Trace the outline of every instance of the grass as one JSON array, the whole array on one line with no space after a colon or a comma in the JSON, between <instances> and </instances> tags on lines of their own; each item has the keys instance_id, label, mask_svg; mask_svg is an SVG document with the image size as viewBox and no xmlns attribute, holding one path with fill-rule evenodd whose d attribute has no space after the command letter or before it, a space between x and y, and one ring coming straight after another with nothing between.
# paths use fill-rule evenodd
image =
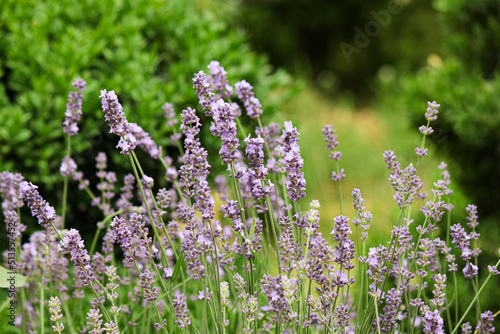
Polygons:
<instances>
[{"instance_id":1,"label":"grass","mask_svg":"<svg viewBox=\"0 0 500 334\"><path fill-rule=\"evenodd\" d=\"M419 146L422 137L418 129L411 127L405 114L389 114L379 107L355 109L349 103L331 101L309 87L297 95L287 106L284 118L291 119L301 135L300 142L302 156L305 162L304 169L308 192L303 203L308 203L314 199L318 199L322 205L320 212L322 219L322 228L324 233L329 233L333 227L332 218L340 214L338 188L337 184L331 180L331 173L335 166L334 161L329 159L321 131L324 125L332 124L340 143L337 149L343 152L340 167L345 169L346 178L342 180L343 206L344 214L351 218L354 214L351 195L352 188L359 188L365 200L365 206L374 216L374 224L370 231L371 236L369 240L375 245L388 237L399 212L395 203L392 199L394 192L387 180L389 175L384 163L383 152L390 149L394 151L403 166L416 161L415 147ZM432 183L439 178L438 164L442 161L431 148L428 156L424 158L418 172L425 184L423 189L429 191ZM455 199L458 208L466 204L462 194L456 192ZM422 101L422 124L425 120L424 115L427 101ZM455 183L452 188L458 189Z\"/></svg>"}]
</instances>

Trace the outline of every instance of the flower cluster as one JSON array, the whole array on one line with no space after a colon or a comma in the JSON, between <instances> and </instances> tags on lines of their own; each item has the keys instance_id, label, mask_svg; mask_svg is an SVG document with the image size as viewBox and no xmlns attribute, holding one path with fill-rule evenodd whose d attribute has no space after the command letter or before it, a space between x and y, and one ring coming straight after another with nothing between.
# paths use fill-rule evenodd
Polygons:
<instances>
[{"instance_id":1,"label":"flower cluster","mask_svg":"<svg viewBox=\"0 0 500 334\"><path fill-rule=\"evenodd\" d=\"M68 103L66 104L65 119L63 123L63 131L70 136L75 136L78 132L79 129L77 123L81 119L82 113L82 101L83 97L82 93L86 88L86 83L83 79L79 78L72 83L72 86L78 91L74 92L70 92L68 99Z\"/></svg>"},{"instance_id":2,"label":"flower cluster","mask_svg":"<svg viewBox=\"0 0 500 334\"><path fill-rule=\"evenodd\" d=\"M262 106L260 102L254 95L253 88L246 80L235 83L236 93L238 97L243 103L246 109L248 116L255 119L260 117L259 116L263 113Z\"/></svg>"},{"instance_id":3,"label":"flower cluster","mask_svg":"<svg viewBox=\"0 0 500 334\"><path fill-rule=\"evenodd\" d=\"M368 240L368 230L374 219L358 188L352 190L353 217L342 207L329 226L320 218L320 201L311 200L309 210L300 209L307 191L298 132L292 123L261 125L262 106L245 79L230 87L226 72L219 62L211 61L208 76L202 71L194 75L193 84L205 115L200 118L197 110L189 107L182 111L179 126L171 103L162 107L180 152L178 157L162 156L165 152L140 125L128 122L114 92L101 91L101 104L112 133L121 137L117 148L130 159L133 174L124 175L108 168L108 156L102 152L97 155L94 175L86 179L69 155L63 159L60 172L65 178L62 217L40 195L37 187L18 174L0 173L0 190L4 220L9 230L9 244L15 251L4 253L4 263L17 262L11 269L28 278L20 298L23 332L45 331L51 325L54 332L108 333L149 332L154 328L163 333L320 333L444 333L445 328L454 334L462 324L463 333L472 334L471 323L460 324L470 310L475 313L478 333L493 333L495 314L480 307L479 296L486 282L499 273L500 261L483 271L480 262L478 207L467 205L465 222L451 220L451 177L444 162L438 167L441 178L429 186L429 200L417 168L426 151L424 138L432 132L429 123L436 120L439 104L428 103L422 144L417 151L416 163L401 166L394 151L386 151L383 156L389 170L389 182L393 188L396 214L389 241L377 245ZM87 250L79 230L64 228L65 205L70 175L89 196L97 229ZM346 175L339 165L338 139L331 125L322 130L329 154L336 164L333 180L339 181ZM44 229L35 232L23 243L22 207L25 203ZM251 118L258 119L259 127L244 139L238 136L239 102ZM149 168L132 151L138 146L148 154L144 157L160 163L167 179L155 179ZM81 91L86 86L80 82L67 107L74 119L81 108ZM477 291L477 296L468 299L457 294L461 274ZM220 139L221 149L213 158L202 143ZM211 178L212 162L226 164L228 173ZM449 308L466 309L464 317L452 316ZM210 133L217 138L208 139L199 135ZM238 103L231 101L234 92L239 98ZM339 196L345 195L338 181ZM67 312L77 307L84 312ZM416 199L423 201L417 209Z\"/></svg>"},{"instance_id":4,"label":"flower cluster","mask_svg":"<svg viewBox=\"0 0 500 334\"><path fill-rule=\"evenodd\" d=\"M110 128L110 132L120 137L117 147L121 149L121 154L128 154L136 148L137 144L137 140L133 134L130 126L123 111L123 108L119 102L117 96L113 90L109 92L102 90L100 95L103 111L105 115L105 119L109 124Z\"/></svg>"},{"instance_id":5,"label":"flower cluster","mask_svg":"<svg viewBox=\"0 0 500 334\"><path fill-rule=\"evenodd\" d=\"M37 218L40 225L45 228L48 228L51 223L53 223L56 218L55 209L46 202L41 196L38 191L38 186L34 185L30 182L22 181L19 186L20 188L20 197L25 201L27 205L30 209L33 216Z\"/></svg>"}]
</instances>

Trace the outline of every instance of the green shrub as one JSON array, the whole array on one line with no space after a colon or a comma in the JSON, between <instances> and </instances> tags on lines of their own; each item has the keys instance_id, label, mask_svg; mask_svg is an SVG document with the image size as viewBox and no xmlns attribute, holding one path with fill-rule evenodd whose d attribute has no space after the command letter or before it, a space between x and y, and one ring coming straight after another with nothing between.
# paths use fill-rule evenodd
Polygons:
<instances>
[{"instance_id":1,"label":"green shrub","mask_svg":"<svg viewBox=\"0 0 500 334\"><path fill-rule=\"evenodd\" d=\"M500 52L500 7L496 0L477 1L435 0L434 5L442 13L443 33L448 36L446 53L442 62L436 57L429 63L433 65L423 68L415 74L406 74L397 81L398 95L393 93L394 86L390 87L389 99L394 99L392 105L395 111L409 110L414 124L419 124L421 109L419 101L426 100L436 100L440 103L443 114L435 126L435 132L432 138L438 149L447 152L449 157L455 163L451 167L452 175L457 177L472 202L480 203L479 210L482 217L500 217L499 196L498 190L500 186L500 94L500 64L498 56Z\"/></svg>"},{"instance_id":2,"label":"green shrub","mask_svg":"<svg viewBox=\"0 0 500 334\"><path fill-rule=\"evenodd\" d=\"M197 105L192 84L192 74L207 66L212 59L218 59L223 66L231 68L230 84L244 78L251 83L259 82L255 88L268 114L277 109L292 90L285 89L274 95L269 94L274 87L286 85L290 78L282 71L273 72L265 57L254 53L249 49L244 32L231 26L228 18L219 17L207 2L178 0L168 1L153 0L123 1L105 0L71 1L67 0L23 1L5 0L0 5L2 39L0 41L0 155L0 170L6 169L20 171L35 182L45 183L50 187L61 178L57 174L65 146L61 136L66 102L71 82L79 76L88 82L83 101L83 118L80 127L85 136L76 136L72 145L76 163L90 162L80 167L85 170L93 169L92 159L79 159L78 156L96 155L98 151L114 151L115 141L109 137L99 135L105 128L98 96L101 89L115 90L123 104L129 120L140 124L162 146L169 145L168 129L162 115L161 105L167 101L173 103L178 113L188 104Z\"/></svg>"}]
</instances>

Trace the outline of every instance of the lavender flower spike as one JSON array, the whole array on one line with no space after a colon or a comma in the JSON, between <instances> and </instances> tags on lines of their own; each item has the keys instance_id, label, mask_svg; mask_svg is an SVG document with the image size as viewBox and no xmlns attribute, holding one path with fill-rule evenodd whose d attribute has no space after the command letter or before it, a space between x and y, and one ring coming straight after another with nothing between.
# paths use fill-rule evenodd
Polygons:
<instances>
[{"instance_id":1,"label":"lavender flower spike","mask_svg":"<svg viewBox=\"0 0 500 334\"><path fill-rule=\"evenodd\" d=\"M5 172L0 173L0 196L2 200L2 210L15 210L22 207L24 204L20 193L20 189L19 185L24 181L24 177L18 173L12 173L8 171L3 171Z\"/></svg>"},{"instance_id":2,"label":"lavender flower spike","mask_svg":"<svg viewBox=\"0 0 500 334\"><path fill-rule=\"evenodd\" d=\"M56 323L57 324L52 326L54 334L55 333L62 333L64 329L65 328L63 323L59 323L59 321L63 318L63 314L61 313L61 309L60 307L61 303L58 297L57 296L55 297L51 297L49 301L48 302L49 307L49 311L51 315L50 320Z\"/></svg>"},{"instance_id":3,"label":"lavender flower spike","mask_svg":"<svg viewBox=\"0 0 500 334\"><path fill-rule=\"evenodd\" d=\"M423 330L425 334L444 334L443 325L443 320L440 315L438 310L432 311L434 312L428 311L426 312L424 318L425 322Z\"/></svg>"},{"instance_id":4,"label":"lavender flower spike","mask_svg":"<svg viewBox=\"0 0 500 334\"><path fill-rule=\"evenodd\" d=\"M339 151L335 150L339 143L337 140L337 135L335 135L335 130L334 130L332 125L325 125L323 129L322 130L323 135L325 139L327 150L331 151L330 152L329 158L333 159L334 160L338 160L342 157L342 153Z\"/></svg>"},{"instance_id":5,"label":"lavender flower spike","mask_svg":"<svg viewBox=\"0 0 500 334\"><path fill-rule=\"evenodd\" d=\"M60 174L63 176L72 176L76 174L77 170L77 166L74 160L65 156L62 160L62 162L60 168Z\"/></svg>"},{"instance_id":6,"label":"lavender flower spike","mask_svg":"<svg viewBox=\"0 0 500 334\"><path fill-rule=\"evenodd\" d=\"M21 197L25 202L31 210L32 215L37 217L39 223L43 228L48 228L51 223L53 223L56 217L55 213L55 209L51 206L42 198L37 190L38 187L30 182L29 183L25 181L20 184L20 191Z\"/></svg>"},{"instance_id":7,"label":"lavender flower spike","mask_svg":"<svg viewBox=\"0 0 500 334\"><path fill-rule=\"evenodd\" d=\"M82 101L83 97L82 93L86 88L86 83L83 79L79 78L72 83L72 85L76 90L77 88L77 92L70 92L66 106L65 119L63 123L63 131L70 136L75 136L79 129L77 125L77 121L81 120L82 110Z\"/></svg>"},{"instance_id":8,"label":"lavender flower spike","mask_svg":"<svg viewBox=\"0 0 500 334\"><path fill-rule=\"evenodd\" d=\"M255 119L260 117L259 116L263 113L261 104L259 100L254 96L253 88L247 81L243 80L235 84L236 90L238 97L243 103L247 112L248 116Z\"/></svg>"},{"instance_id":9,"label":"lavender flower spike","mask_svg":"<svg viewBox=\"0 0 500 334\"><path fill-rule=\"evenodd\" d=\"M105 114L105 119L109 124L110 128L110 132L121 137L117 147L121 149L121 154L128 154L133 150L134 150L137 144L137 140L132 133L131 128L123 111L123 108L119 102L117 97L114 91L107 92L105 89L101 91L101 95L100 95L102 107Z\"/></svg>"},{"instance_id":10,"label":"lavender flower spike","mask_svg":"<svg viewBox=\"0 0 500 334\"><path fill-rule=\"evenodd\" d=\"M73 261L78 273L79 278L84 280L85 284L90 286L96 279L96 278L90 265L90 256L85 248L84 243L79 233L76 229L70 229L65 235L59 244L59 250L63 253L67 254L68 252L71 256L71 260Z\"/></svg>"},{"instance_id":11,"label":"lavender flower spike","mask_svg":"<svg viewBox=\"0 0 500 334\"><path fill-rule=\"evenodd\" d=\"M302 170L304 161L301 156L300 152L300 148L298 144L298 134L297 129L293 127L292 122L285 122L284 124L285 128L281 137L284 144L284 151L286 152L284 157L287 176L286 188L288 196L290 199L296 202L306 196L306 181Z\"/></svg>"},{"instance_id":12,"label":"lavender flower spike","mask_svg":"<svg viewBox=\"0 0 500 334\"><path fill-rule=\"evenodd\" d=\"M179 294L174 297L173 301L174 311L175 309L175 314L177 318L178 319L174 321L179 325L176 327L180 328L184 328L188 327L191 323L191 319L190 318L187 314L188 312L186 302L186 298L183 294Z\"/></svg>"},{"instance_id":13,"label":"lavender flower spike","mask_svg":"<svg viewBox=\"0 0 500 334\"><path fill-rule=\"evenodd\" d=\"M228 84L227 73L223 67L222 67L218 61L211 61L208 66L211 81L215 89L222 94L222 98L230 97L233 93L233 88Z\"/></svg>"},{"instance_id":14,"label":"lavender flower spike","mask_svg":"<svg viewBox=\"0 0 500 334\"><path fill-rule=\"evenodd\" d=\"M193 82L193 88L196 88L196 94L199 98L199 102L205 112L205 116L211 116L213 115L211 106L214 101L215 103L214 94L210 89L210 85L207 78L205 73L202 70L194 75Z\"/></svg>"}]
</instances>

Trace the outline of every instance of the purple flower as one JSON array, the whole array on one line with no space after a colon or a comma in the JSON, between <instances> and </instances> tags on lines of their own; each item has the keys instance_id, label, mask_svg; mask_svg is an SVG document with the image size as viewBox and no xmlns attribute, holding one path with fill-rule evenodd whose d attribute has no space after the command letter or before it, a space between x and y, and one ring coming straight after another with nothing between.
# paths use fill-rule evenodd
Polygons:
<instances>
[{"instance_id":1,"label":"purple flower","mask_svg":"<svg viewBox=\"0 0 500 334\"><path fill-rule=\"evenodd\" d=\"M349 270L355 268L351 260L354 258L354 243L349 239L349 235L351 231L348 223L350 219L342 215L334 218L334 228L331 233L334 236L334 240L339 243L335 246L336 252L334 257L334 261L339 264L340 264L343 269Z\"/></svg>"},{"instance_id":2,"label":"purple flower","mask_svg":"<svg viewBox=\"0 0 500 334\"><path fill-rule=\"evenodd\" d=\"M432 134L435 131L432 129L433 128L425 125L423 125L419 127L419 131L425 136Z\"/></svg>"},{"instance_id":3,"label":"purple flower","mask_svg":"<svg viewBox=\"0 0 500 334\"><path fill-rule=\"evenodd\" d=\"M298 317L297 313L293 309L293 303L296 298L295 295L298 289L298 282L295 278L290 279L286 276L282 275L278 275L276 278L265 274L261 280L261 291L266 297L270 310L275 313L274 322L279 323L290 323Z\"/></svg>"},{"instance_id":4,"label":"purple flower","mask_svg":"<svg viewBox=\"0 0 500 334\"><path fill-rule=\"evenodd\" d=\"M472 327L469 322L465 322L467 323L463 323L461 327L462 327L462 334L472 334Z\"/></svg>"},{"instance_id":5,"label":"purple flower","mask_svg":"<svg viewBox=\"0 0 500 334\"><path fill-rule=\"evenodd\" d=\"M121 247L125 253L131 250L131 232L127 226L124 218L119 217L115 217L110 224L112 228L115 239Z\"/></svg>"},{"instance_id":6,"label":"purple flower","mask_svg":"<svg viewBox=\"0 0 500 334\"><path fill-rule=\"evenodd\" d=\"M85 248L84 243L78 231L74 229L68 230L59 244L59 250L65 254L71 254L71 260L73 261L78 273L80 279L82 279L86 285L91 285L96 279L90 265L90 256Z\"/></svg>"},{"instance_id":7,"label":"purple flower","mask_svg":"<svg viewBox=\"0 0 500 334\"><path fill-rule=\"evenodd\" d=\"M110 132L121 137L117 147L121 149L121 154L129 154L133 150L134 150L137 144L137 140L131 132L130 126L123 111L123 108L119 102L117 97L114 91L107 92L106 90L101 90L101 95L100 95L103 111L105 114L105 119L109 124L110 128Z\"/></svg>"},{"instance_id":8,"label":"purple flower","mask_svg":"<svg viewBox=\"0 0 500 334\"><path fill-rule=\"evenodd\" d=\"M433 121L437 119L438 109L441 106L434 101L431 103L432 102L428 102L428 106L427 110L425 114L425 118L429 121Z\"/></svg>"},{"instance_id":9,"label":"purple flower","mask_svg":"<svg viewBox=\"0 0 500 334\"><path fill-rule=\"evenodd\" d=\"M447 279L446 275L437 274L435 277L435 282L437 283L433 286L436 288L432 291L434 298L430 300L432 301L431 302L438 310L444 305L445 301L445 297L446 279Z\"/></svg>"},{"instance_id":10,"label":"purple flower","mask_svg":"<svg viewBox=\"0 0 500 334\"><path fill-rule=\"evenodd\" d=\"M158 147L149 134L143 130L140 126L135 123L129 123L130 130L133 136L137 141L136 145L140 147L146 152L154 159L159 159L161 155L162 149L161 147Z\"/></svg>"},{"instance_id":11,"label":"purple flower","mask_svg":"<svg viewBox=\"0 0 500 334\"><path fill-rule=\"evenodd\" d=\"M27 226L23 224L20 223L19 218L19 217L16 211L12 210L4 210L3 213L5 220L8 237L9 240L13 241L18 239L21 238L23 232L26 230Z\"/></svg>"},{"instance_id":12,"label":"purple flower","mask_svg":"<svg viewBox=\"0 0 500 334\"><path fill-rule=\"evenodd\" d=\"M199 102L205 112L205 116L213 116L212 110L212 106L211 106L214 101L214 93L211 91L209 83L205 73L202 70L194 75L193 82L193 88L196 88L196 94L199 98Z\"/></svg>"},{"instance_id":13,"label":"purple flower","mask_svg":"<svg viewBox=\"0 0 500 334\"><path fill-rule=\"evenodd\" d=\"M146 175L144 175L141 181L142 181L142 185L147 189L152 189L154 182L153 178L150 177Z\"/></svg>"},{"instance_id":14,"label":"purple flower","mask_svg":"<svg viewBox=\"0 0 500 334\"><path fill-rule=\"evenodd\" d=\"M392 287L385 295L386 304L383 309L383 313L380 314L380 321L379 321L381 332L386 333L390 333L396 325L396 320L397 312L402 301L401 297L403 292ZM377 323L375 320L371 329L375 332L377 331Z\"/></svg>"},{"instance_id":15,"label":"purple flower","mask_svg":"<svg viewBox=\"0 0 500 334\"><path fill-rule=\"evenodd\" d=\"M186 297L182 294L177 294L173 299L173 304L176 318L178 319L174 322L178 324L177 328L185 328L191 325L191 320L188 315L188 311L186 303Z\"/></svg>"},{"instance_id":16,"label":"purple flower","mask_svg":"<svg viewBox=\"0 0 500 334\"><path fill-rule=\"evenodd\" d=\"M476 328L479 334L483 334L491 333L495 332L495 327L493 327L494 316L492 312L490 311L485 311L485 312L481 314L481 324L478 324Z\"/></svg>"},{"instance_id":17,"label":"purple flower","mask_svg":"<svg viewBox=\"0 0 500 334\"><path fill-rule=\"evenodd\" d=\"M333 170L331 179L334 181L339 181L347 176L345 175L344 171L344 168L341 168L339 172L338 173L334 171Z\"/></svg>"},{"instance_id":18,"label":"purple flower","mask_svg":"<svg viewBox=\"0 0 500 334\"><path fill-rule=\"evenodd\" d=\"M106 153L102 152L99 152L96 158L96 168L102 173L96 175L101 178L105 177L105 173L103 176L102 171L104 171L107 167L107 158Z\"/></svg>"},{"instance_id":19,"label":"purple flower","mask_svg":"<svg viewBox=\"0 0 500 334\"><path fill-rule=\"evenodd\" d=\"M488 266L488 271L489 271L491 275L500 275L500 271L497 270L496 267L489 265Z\"/></svg>"},{"instance_id":20,"label":"purple flower","mask_svg":"<svg viewBox=\"0 0 500 334\"><path fill-rule=\"evenodd\" d=\"M171 279L173 276L173 268L164 268L163 271L166 279Z\"/></svg>"},{"instance_id":21,"label":"purple flower","mask_svg":"<svg viewBox=\"0 0 500 334\"><path fill-rule=\"evenodd\" d=\"M287 177L286 188L288 197L293 201L298 201L306 195L306 181L304 177L304 173L300 171L302 170L304 161L301 156L300 152L300 148L298 144L298 134L297 129L293 127L292 122L284 122L285 127L281 137L285 154L284 156L285 170Z\"/></svg>"},{"instance_id":22,"label":"purple flower","mask_svg":"<svg viewBox=\"0 0 500 334\"><path fill-rule=\"evenodd\" d=\"M420 211L424 214L425 217L431 218L437 222L440 221L444 213L445 207L445 202L443 201L439 201L435 202L431 201L428 201L421 209Z\"/></svg>"},{"instance_id":23,"label":"purple flower","mask_svg":"<svg viewBox=\"0 0 500 334\"><path fill-rule=\"evenodd\" d=\"M444 334L443 325L443 320L440 315L438 310L433 310L435 311L428 311L425 313L424 320L425 321L423 330L425 334Z\"/></svg>"},{"instance_id":24,"label":"purple flower","mask_svg":"<svg viewBox=\"0 0 500 334\"><path fill-rule=\"evenodd\" d=\"M248 173L248 183L251 189L252 196L257 200L260 200L267 196L272 190L272 184L268 183L266 186L264 183L269 171L264 166L264 151L263 153L264 140L259 136L256 138L250 138L250 134L244 141L248 143L245 151L250 161L249 165L250 167Z\"/></svg>"},{"instance_id":25,"label":"purple flower","mask_svg":"<svg viewBox=\"0 0 500 334\"><path fill-rule=\"evenodd\" d=\"M223 164L229 164L238 160L241 156L238 150L239 145L239 141L237 137L237 127L236 127L234 111L230 104L225 102L221 99L212 104L213 116L215 123L212 122L210 129L212 134L221 138L222 142L222 146L219 152L222 160Z\"/></svg>"},{"instance_id":26,"label":"purple flower","mask_svg":"<svg viewBox=\"0 0 500 334\"><path fill-rule=\"evenodd\" d=\"M173 106L171 103L166 103L161 107L164 112L164 116L167 120L166 125L170 127L171 127L177 124L178 122L178 120L174 117L176 116L175 113Z\"/></svg>"},{"instance_id":27,"label":"purple flower","mask_svg":"<svg viewBox=\"0 0 500 334\"><path fill-rule=\"evenodd\" d=\"M182 116L182 123L181 127L184 131L186 137L184 143L185 148L184 163L180 169L180 175L179 186L183 191L183 195L187 198L194 197L195 200L194 207L202 212L202 217L205 222L210 221L215 217L214 207L215 203L211 194L211 190L208 184L207 177L209 173L210 165L207 160L208 153L201 145L200 141L196 136L199 132L200 122L193 109L189 108L183 111ZM214 119L216 112L214 108Z\"/></svg>"},{"instance_id":28,"label":"purple flower","mask_svg":"<svg viewBox=\"0 0 500 334\"><path fill-rule=\"evenodd\" d=\"M474 277L478 275L478 267L475 265L469 262L468 261L465 267L464 266L463 273L465 278L470 278Z\"/></svg>"},{"instance_id":29,"label":"purple flower","mask_svg":"<svg viewBox=\"0 0 500 334\"><path fill-rule=\"evenodd\" d=\"M472 229L476 228L479 224L477 220L478 219L477 212L477 208L475 205L471 204L470 204L466 207L467 217L468 218L466 218L468 222L467 225Z\"/></svg>"},{"instance_id":30,"label":"purple flower","mask_svg":"<svg viewBox=\"0 0 500 334\"><path fill-rule=\"evenodd\" d=\"M415 152L417 156L422 157L422 156L426 156L428 152L428 149L427 148L423 148L417 147L416 149L415 147Z\"/></svg>"},{"instance_id":31,"label":"purple flower","mask_svg":"<svg viewBox=\"0 0 500 334\"><path fill-rule=\"evenodd\" d=\"M326 143L326 147L330 152L329 158L336 160L339 160L343 154L339 151L335 151L335 148L340 144L337 140L337 136L335 134L335 130L334 130L332 125L325 125L322 131Z\"/></svg>"},{"instance_id":32,"label":"purple flower","mask_svg":"<svg viewBox=\"0 0 500 334\"><path fill-rule=\"evenodd\" d=\"M100 310L96 308L97 309L90 309L88 313L87 314L87 324L92 330L88 333L96 334L101 333L104 331L101 327L103 322L102 318L102 314L100 314Z\"/></svg>"},{"instance_id":33,"label":"purple flower","mask_svg":"<svg viewBox=\"0 0 500 334\"><path fill-rule=\"evenodd\" d=\"M73 159L69 158L69 160L67 156L63 158L60 168L60 174L63 176L71 176L76 174L77 170L77 166Z\"/></svg>"},{"instance_id":34,"label":"purple flower","mask_svg":"<svg viewBox=\"0 0 500 334\"><path fill-rule=\"evenodd\" d=\"M63 131L70 136L75 136L79 130L77 124L77 122L81 119L82 111L82 101L83 97L82 93L86 88L86 83L83 79L79 78L74 81L72 85L78 92L70 92L68 99L68 103L66 104L65 119L63 123Z\"/></svg>"},{"instance_id":35,"label":"purple flower","mask_svg":"<svg viewBox=\"0 0 500 334\"><path fill-rule=\"evenodd\" d=\"M456 224L451 226L450 227L450 234L452 237L452 243L456 245L455 248L461 249L462 253L461 258L466 261L470 260L473 254L469 247L470 245L470 238L460 224Z\"/></svg>"},{"instance_id":36,"label":"purple flower","mask_svg":"<svg viewBox=\"0 0 500 334\"><path fill-rule=\"evenodd\" d=\"M360 190L356 188L354 188L351 194L353 197L353 206L356 211L356 218L353 219L352 223L356 226L360 225L362 230L361 235L361 241L365 241L368 236L368 230L372 221L373 217L371 213L367 211L365 213L364 200L362 197Z\"/></svg>"},{"instance_id":37,"label":"purple flower","mask_svg":"<svg viewBox=\"0 0 500 334\"><path fill-rule=\"evenodd\" d=\"M21 197L26 203L30 209L33 216L36 216L40 225L45 228L48 228L51 223L53 223L56 217L55 213L55 209L46 202L40 195L37 190L38 187L30 182L29 183L25 181L20 184L20 191Z\"/></svg>"},{"instance_id":38,"label":"purple flower","mask_svg":"<svg viewBox=\"0 0 500 334\"><path fill-rule=\"evenodd\" d=\"M229 97L233 94L233 88L228 84L227 73L218 61L211 61L208 66L210 78L213 85L216 91L218 91L223 99Z\"/></svg>"},{"instance_id":39,"label":"purple flower","mask_svg":"<svg viewBox=\"0 0 500 334\"><path fill-rule=\"evenodd\" d=\"M147 269L145 269L144 272L139 275L140 277L140 284L139 282L140 287L144 289L144 298L148 301L153 301L157 300L158 294L158 293L155 286L154 288L154 274Z\"/></svg>"},{"instance_id":40,"label":"purple flower","mask_svg":"<svg viewBox=\"0 0 500 334\"><path fill-rule=\"evenodd\" d=\"M24 182L24 177L18 173L15 174L8 171L3 171L5 172L0 173L0 194L3 201L2 206L3 210L15 210L22 207L24 205L23 201L21 197L20 188L20 183Z\"/></svg>"},{"instance_id":41,"label":"purple flower","mask_svg":"<svg viewBox=\"0 0 500 334\"><path fill-rule=\"evenodd\" d=\"M366 262L370 268L366 271L370 279L375 282L381 283L387 271L387 267L384 262L387 261L391 258L386 246L380 245L377 247L370 248Z\"/></svg>"},{"instance_id":42,"label":"purple flower","mask_svg":"<svg viewBox=\"0 0 500 334\"><path fill-rule=\"evenodd\" d=\"M259 116L263 113L262 106L260 102L254 95L253 90L252 92L253 88L247 81L243 80L239 82L235 83L236 93L238 97L243 103L247 111L248 116L255 119L260 117Z\"/></svg>"},{"instance_id":43,"label":"purple flower","mask_svg":"<svg viewBox=\"0 0 500 334\"><path fill-rule=\"evenodd\" d=\"M422 188L423 184L420 179L416 174L417 170L411 163L403 170L400 169L400 164L396 159L397 157L394 152L389 150L384 152L384 158L388 169L391 170L389 180L393 188L397 192L394 196L397 205L402 209L410 205L413 201L418 192L418 190Z\"/></svg>"}]
</instances>

